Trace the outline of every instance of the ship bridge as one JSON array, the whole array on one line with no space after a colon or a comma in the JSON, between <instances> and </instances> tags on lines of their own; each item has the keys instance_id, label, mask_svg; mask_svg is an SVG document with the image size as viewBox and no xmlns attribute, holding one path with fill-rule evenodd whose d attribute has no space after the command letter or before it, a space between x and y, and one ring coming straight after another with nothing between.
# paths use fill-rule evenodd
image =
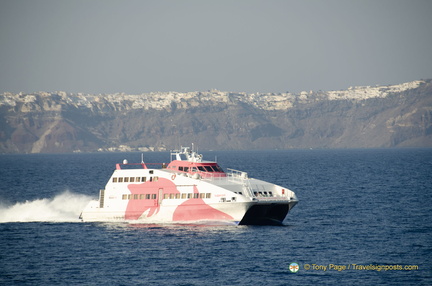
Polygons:
<instances>
[{"instance_id":1,"label":"ship bridge","mask_svg":"<svg viewBox=\"0 0 432 286\"><path fill-rule=\"evenodd\" d=\"M216 162L210 161L203 161L202 158L203 156L194 151L189 147L182 147L180 151L173 151L171 154L171 161L166 168L171 171L184 173L194 175L198 175L203 178L212 177L226 177L226 174L220 166Z\"/></svg>"}]
</instances>

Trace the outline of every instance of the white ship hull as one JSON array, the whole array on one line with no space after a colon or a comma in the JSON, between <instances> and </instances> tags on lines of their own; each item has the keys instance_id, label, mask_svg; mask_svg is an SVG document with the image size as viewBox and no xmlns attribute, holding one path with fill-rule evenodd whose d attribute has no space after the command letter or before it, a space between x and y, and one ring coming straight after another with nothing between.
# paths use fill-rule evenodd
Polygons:
<instances>
[{"instance_id":1,"label":"white ship hull","mask_svg":"<svg viewBox=\"0 0 432 286\"><path fill-rule=\"evenodd\" d=\"M232 170L226 173L221 170L215 162L204 162L190 159L185 161L179 160L171 162L167 168L155 169L150 169L143 163L136 169L122 169L118 163L117 168L104 189L100 190L99 199L90 202L83 211L80 217L84 221L131 221L137 223L221 223L254 225L283 224L288 212L295 206L298 201L294 192L286 188L256 179L248 178L246 173ZM211 173L205 166L213 166ZM178 165L185 165L184 169Z\"/></svg>"}]
</instances>

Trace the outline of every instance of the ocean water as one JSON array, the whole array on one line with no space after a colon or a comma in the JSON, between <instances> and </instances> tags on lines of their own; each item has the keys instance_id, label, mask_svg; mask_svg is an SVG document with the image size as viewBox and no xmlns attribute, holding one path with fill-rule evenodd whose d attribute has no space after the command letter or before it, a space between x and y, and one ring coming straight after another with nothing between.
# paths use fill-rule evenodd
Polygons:
<instances>
[{"instance_id":1,"label":"ocean water","mask_svg":"<svg viewBox=\"0 0 432 286\"><path fill-rule=\"evenodd\" d=\"M204 152L204 158L217 160L222 167L247 171L250 177L260 178L289 188L295 191L300 201L290 214L286 226L162 225L88 223L79 222L78 217L82 209L91 198L96 197L114 170L114 164L126 158L131 162L141 162L140 153L130 153L42 155L0 155L0 285L315 285L432 285L432 149L387 149L382 150L300 150L278 151ZM145 153L145 162L169 162L169 153ZM290 272L291 263L298 263L298 272Z\"/></svg>"}]
</instances>

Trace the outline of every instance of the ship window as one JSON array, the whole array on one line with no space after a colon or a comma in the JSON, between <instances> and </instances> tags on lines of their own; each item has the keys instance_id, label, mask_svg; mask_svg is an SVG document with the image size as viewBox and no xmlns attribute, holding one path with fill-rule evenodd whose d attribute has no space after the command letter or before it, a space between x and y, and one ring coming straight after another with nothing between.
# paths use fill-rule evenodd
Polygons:
<instances>
[{"instance_id":1,"label":"ship window","mask_svg":"<svg viewBox=\"0 0 432 286\"><path fill-rule=\"evenodd\" d=\"M181 171L183 171L183 167L181 165L178 169Z\"/></svg>"},{"instance_id":2,"label":"ship window","mask_svg":"<svg viewBox=\"0 0 432 286\"><path fill-rule=\"evenodd\" d=\"M191 170L193 172L197 172L197 168L196 167L192 167Z\"/></svg>"},{"instance_id":3,"label":"ship window","mask_svg":"<svg viewBox=\"0 0 432 286\"><path fill-rule=\"evenodd\" d=\"M153 172L155 171L151 170L150 169L149 174L153 174Z\"/></svg>"},{"instance_id":4,"label":"ship window","mask_svg":"<svg viewBox=\"0 0 432 286\"><path fill-rule=\"evenodd\" d=\"M123 178L121 177L119 177L118 180L119 183L122 183L123 182Z\"/></svg>"},{"instance_id":5,"label":"ship window","mask_svg":"<svg viewBox=\"0 0 432 286\"><path fill-rule=\"evenodd\" d=\"M141 177L141 182L146 182L146 177Z\"/></svg>"},{"instance_id":6,"label":"ship window","mask_svg":"<svg viewBox=\"0 0 432 286\"><path fill-rule=\"evenodd\" d=\"M182 199L186 199L187 195L186 193L182 193L181 196Z\"/></svg>"},{"instance_id":7,"label":"ship window","mask_svg":"<svg viewBox=\"0 0 432 286\"><path fill-rule=\"evenodd\" d=\"M140 200L142 200L146 197L145 196L144 194L140 194Z\"/></svg>"},{"instance_id":8,"label":"ship window","mask_svg":"<svg viewBox=\"0 0 432 286\"><path fill-rule=\"evenodd\" d=\"M168 199L169 198L169 194L164 194L164 199Z\"/></svg>"},{"instance_id":9,"label":"ship window","mask_svg":"<svg viewBox=\"0 0 432 286\"><path fill-rule=\"evenodd\" d=\"M224 172L222 168L219 166L217 165L212 167L219 172Z\"/></svg>"},{"instance_id":10,"label":"ship window","mask_svg":"<svg viewBox=\"0 0 432 286\"><path fill-rule=\"evenodd\" d=\"M135 200L138 199L138 194L134 194L134 198Z\"/></svg>"},{"instance_id":11,"label":"ship window","mask_svg":"<svg viewBox=\"0 0 432 286\"><path fill-rule=\"evenodd\" d=\"M131 195L130 194L126 195L128 196L128 200L132 199L131 198Z\"/></svg>"},{"instance_id":12,"label":"ship window","mask_svg":"<svg viewBox=\"0 0 432 286\"><path fill-rule=\"evenodd\" d=\"M188 172L189 168L190 167L184 167L184 171L187 172Z\"/></svg>"},{"instance_id":13,"label":"ship window","mask_svg":"<svg viewBox=\"0 0 432 286\"><path fill-rule=\"evenodd\" d=\"M197 197L198 199L200 194L198 193L194 193L193 196L196 200Z\"/></svg>"},{"instance_id":14,"label":"ship window","mask_svg":"<svg viewBox=\"0 0 432 286\"><path fill-rule=\"evenodd\" d=\"M206 198L211 198L211 193L206 193Z\"/></svg>"},{"instance_id":15,"label":"ship window","mask_svg":"<svg viewBox=\"0 0 432 286\"><path fill-rule=\"evenodd\" d=\"M201 198L205 198L205 193L200 193L199 196Z\"/></svg>"},{"instance_id":16,"label":"ship window","mask_svg":"<svg viewBox=\"0 0 432 286\"><path fill-rule=\"evenodd\" d=\"M170 194L170 197L168 198L173 199L175 198L175 194L171 193L173 194Z\"/></svg>"},{"instance_id":17,"label":"ship window","mask_svg":"<svg viewBox=\"0 0 432 286\"><path fill-rule=\"evenodd\" d=\"M129 182L129 178L127 177L125 177L124 180L124 182Z\"/></svg>"},{"instance_id":18,"label":"ship window","mask_svg":"<svg viewBox=\"0 0 432 286\"><path fill-rule=\"evenodd\" d=\"M268 195L273 196L273 193L271 192L268 193L270 194Z\"/></svg>"},{"instance_id":19,"label":"ship window","mask_svg":"<svg viewBox=\"0 0 432 286\"><path fill-rule=\"evenodd\" d=\"M153 181L153 177L149 177L149 182L152 182Z\"/></svg>"},{"instance_id":20,"label":"ship window","mask_svg":"<svg viewBox=\"0 0 432 286\"><path fill-rule=\"evenodd\" d=\"M122 200L127 200L127 194L123 194L122 196Z\"/></svg>"},{"instance_id":21,"label":"ship window","mask_svg":"<svg viewBox=\"0 0 432 286\"><path fill-rule=\"evenodd\" d=\"M136 177L135 180L136 182L140 182L141 181L141 177Z\"/></svg>"},{"instance_id":22,"label":"ship window","mask_svg":"<svg viewBox=\"0 0 432 286\"><path fill-rule=\"evenodd\" d=\"M156 194L152 194L152 199L156 199Z\"/></svg>"},{"instance_id":23,"label":"ship window","mask_svg":"<svg viewBox=\"0 0 432 286\"><path fill-rule=\"evenodd\" d=\"M135 180L134 176L133 178L132 176L129 180L130 182L134 182Z\"/></svg>"},{"instance_id":24,"label":"ship window","mask_svg":"<svg viewBox=\"0 0 432 286\"><path fill-rule=\"evenodd\" d=\"M157 182L155 181L158 181L158 176L155 176L153 180L153 181Z\"/></svg>"},{"instance_id":25,"label":"ship window","mask_svg":"<svg viewBox=\"0 0 432 286\"><path fill-rule=\"evenodd\" d=\"M188 193L187 196L188 199L192 198L192 193Z\"/></svg>"},{"instance_id":26,"label":"ship window","mask_svg":"<svg viewBox=\"0 0 432 286\"><path fill-rule=\"evenodd\" d=\"M206 171L204 167L202 166L198 166L198 169L203 172L205 172Z\"/></svg>"},{"instance_id":27,"label":"ship window","mask_svg":"<svg viewBox=\"0 0 432 286\"><path fill-rule=\"evenodd\" d=\"M176 199L180 199L180 193L177 193L175 196Z\"/></svg>"},{"instance_id":28,"label":"ship window","mask_svg":"<svg viewBox=\"0 0 432 286\"><path fill-rule=\"evenodd\" d=\"M117 177L114 177L112 180L113 183L116 183L117 181Z\"/></svg>"},{"instance_id":29,"label":"ship window","mask_svg":"<svg viewBox=\"0 0 432 286\"><path fill-rule=\"evenodd\" d=\"M238 194L242 195L242 192L238 192Z\"/></svg>"},{"instance_id":30,"label":"ship window","mask_svg":"<svg viewBox=\"0 0 432 286\"><path fill-rule=\"evenodd\" d=\"M204 166L207 171L210 172L214 172L214 170L210 167L212 166Z\"/></svg>"},{"instance_id":31,"label":"ship window","mask_svg":"<svg viewBox=\"0 0 432 286\"><path fill-rule=\"evenodd\" d=\"M150 199L150 194L146 194L145 197L145 199Z\"/></svg>"}]
</instances>

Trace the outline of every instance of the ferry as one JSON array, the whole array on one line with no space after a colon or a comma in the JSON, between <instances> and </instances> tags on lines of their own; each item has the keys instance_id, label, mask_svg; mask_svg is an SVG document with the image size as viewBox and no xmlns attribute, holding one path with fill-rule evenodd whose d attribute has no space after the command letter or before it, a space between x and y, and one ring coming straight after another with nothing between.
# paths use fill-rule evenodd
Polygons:
<instances>
[{"instance_id":1,"label":"ferry","mask_svg":"<svg viewBox=\"0 0 432 286\"><path fill-rule=\"evenodd\" d=\"M127 221L135 223L147 223L151 224L170 223L196 223L213 224L217 223L241 225L284 225L288 213L298 202L296 194L290 189L257 179L250 178L246 172L230 169L225 172L216 161L205 161L202 156L189 147L181 147L181 150L171 151L170 163L150 164L141 159L141 163L129 163L125 160L121 163L116 164L116 168L104 189L99 190L99 200L91 200L80 215L80 219L85 222Z\"/></svg>"}]
</instances>

